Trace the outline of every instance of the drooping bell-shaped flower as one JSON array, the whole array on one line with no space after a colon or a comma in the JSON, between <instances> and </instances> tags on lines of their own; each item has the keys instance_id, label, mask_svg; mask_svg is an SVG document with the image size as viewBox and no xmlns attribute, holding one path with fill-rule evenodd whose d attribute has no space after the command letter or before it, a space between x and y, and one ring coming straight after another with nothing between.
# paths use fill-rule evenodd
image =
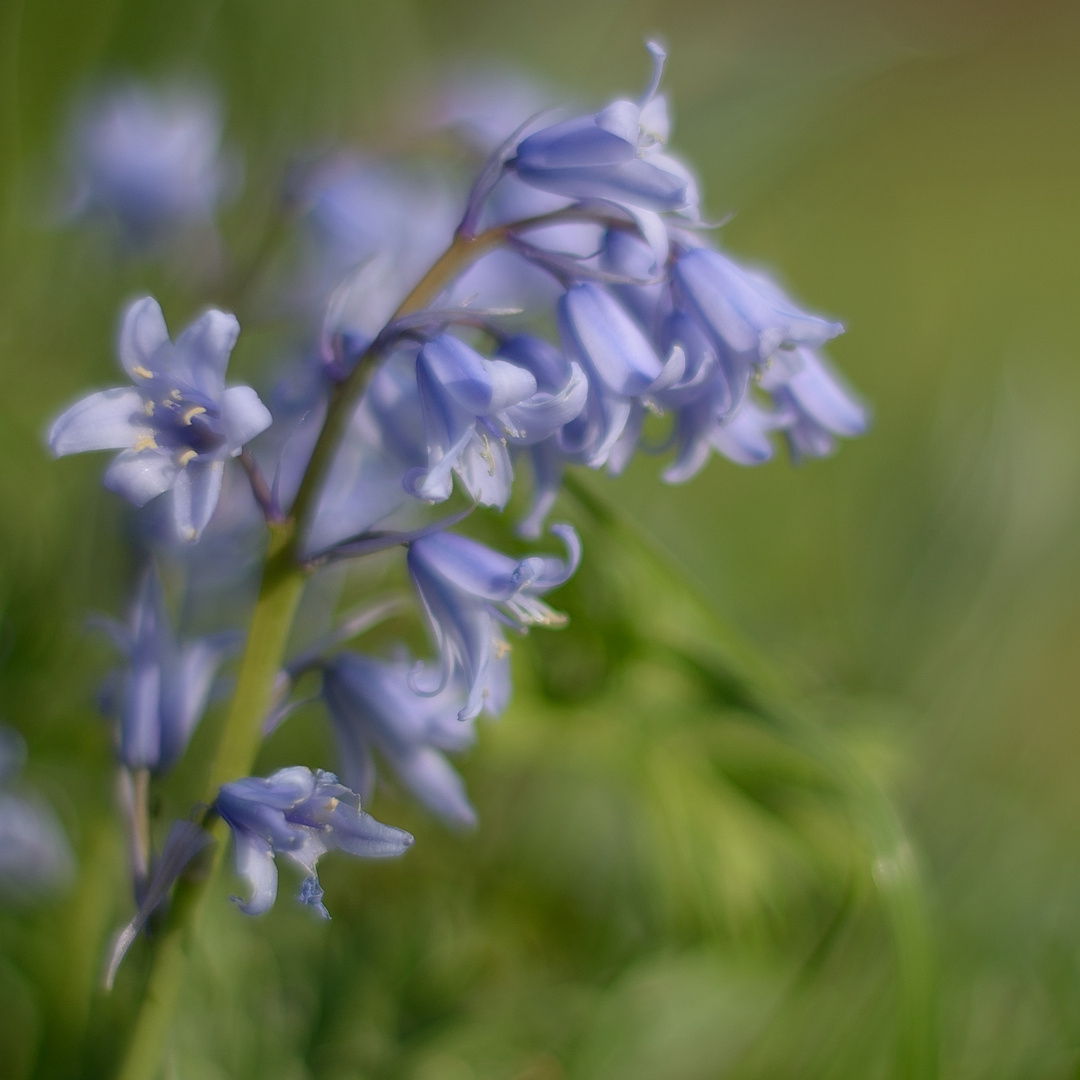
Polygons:
<instances>
[{"instance_id":1,"label":"drooping bell-shaped flower","mask_svg":"<svg viewBox=\"0 0 1080 1080\"><path fill-rule=\"evenodd\" d=\"M452 489L452 474L456 473L473 499L486 505L504 507L510 493L512 469L507 448L508 439L534 443L548 437L581 411L587 393L581 369L569 371L566 383L555 391L539 391L536 378L528 369L502 359L487 359L450 334L442 334L422 347L415 366L428 453L428 468L411 476L408 483L416 496L435 502L448 498Z\"/></svg>"},{"instance_id":2,"label":"drooping bell-shaped flower","mask_svg":"<svg viewBox=\"0 0 1080 1080\"><path fill-rule=\"evenodd\" d=\"M537 188L576 199L601 199L649 211L673 211L686 209L694 196L693 183L685 167L662 152L669 130L665 101L657 92L665 55L657 45L649 44L654 60L653 79L641 101L617 100L598 112L550 125L521 140L509 165L522 181Z\"/></svg>"},{"instance_id":3,"label":"drooping bell-shaped flower","mask_svg":"<svg viewBox=\"0 0 1080 1080\"><path fill-rule=\"evenodd\" d=\"M269 426L272 418L252 388L245 386L225 387L225 370L240 327L233 315L210 309L171 343L159 304L150 296L132 303L125 315L119 339L120 361L135 385L98 392L76 403L55 421L49 435L49 445L56 456L92 450L122 449L105 473L105 485L138 506L171 489L176 527L182 540L197 541L218 503L225 460L240 453L244 445Z\"/></svg>"},{"instance_id":4,"label":"drooping bell-shaped flower","mask_svg":"<svg viewBox=\"0 0 1080 1080\"><path fill-rule=\"evenodd\" d=\"M323 695L332 718L343 765L343 779L366 801L374 793L376 769L373 753L377 753L402 783L422 804L452 826L469 827L476 823L476 813L468 800L461 778L446 759L445 752L465 749L474 739L473 724L457 720L464 699L459 685L452 682L431 697L418 694L408 685L412 663L383 661L347 651L336 656L323 670Z\"/></svg>"},{"instance_id":5,"label":"drooping bell-shaped flower","mask_svg":"<svg viewBox=\"0 0 1080 1080\"><path fill-rule=\"evenodd\" d=\"M834 450L836 436L854 437L865 433L868 423L867 412L819 355L809 348L798 348L781 363L763 373L760 384L772 397L787 418L784 431L793 457L824 457Z\"/></svg>"},{"instance_id":6,"label":"drooping bell-shaped flower","mask_svg":"<svg viewBox=\"0 0 1080 1080\"><path fill-rule=\"evenodd\" d=\"M560 300L557 315L560 337L568 356L580 363L586 374L589 390L586 406L579 417L563 427L559 443L567 455L594 468L608 464L613 450L642 403L680 377L686 365L680 349L674 349L666 361L660 358L653 342L629 312L603 286L588 282L572 286Z\"/></svg>"},{"instance_id":7,"label":"drooping bell-shaped flower","mask_svg":"<svg viewBox=\"0 0 1080 1080\"><path fill-rule=\"evenodd\" d=\"M152 570L145 575L127 624L109 619L98 620L127 660L124 668L117 672L106 695L107 710L117 721L117 753L120 761L130 768L164 772L171 768L182 754L206 706L219 665L233 643L234 635L226 634L189 641L178 640L173 629L157 574Z\"/></svg>"},{"instance_id":8,"label":"drooping bell-shaped flower","mask_svg":"<svg viewBox=\"0 0 1080 1080\"><path fill-rule=\"evenodd\" d=\"M673 278L680 307L692 316L715 347L732 386L736 403L741 399L753 370L764 366L780 351L805 346L816 348L843 331L843 325L803 312L765 275L746 270L716 251L697 247L675 260Z\"/></svg>"},{"instance_id":9,"label":"drooping bell-shaped flower","mask_svg":"<svg viewBox=\"0 0 1080 1080\"><path fill-rule=\"evenodd\" d=\"M411 834L379 822L361 810L359 796L338 782L333 773L296 766L280 770L267 778L251 777L222 785L214 807L232 830L238 874L246 880L252 894L246 902L237 898L238 905L246 914L262 914L275 903L277 888L276 854L284 855L306 873L299 899L327 918L316 868L320 856L334 849L365 858L396 857L414 843Z\"/></svg>"},{"instance_id":10,"label":"drooping bell-shaped flower","mask_svg":"<svg viewBox=\"0 0 1080 1080\"><path fill-rule=\"evenodd\" d=\"M477 716L482 709L495 716L505 707L509 687L507 645L502 633L502 625L522 631L533 625L562 626L566 619L543 602L539 596L570 579L580 561L581 547L575 531L568 525L556 525L550 530L562 539L568 551L566 560L537 556L518 561L467 538L446 532L435 532L409 544L408 569L430 623L439 651L442 674L438 690L459 675L467 690L467 700L458 715L463 720ZM414 675L412 683L419 692L434 692L435 687L425 691Z\"/></svg>"},{"instance_id":11,"label":"drooping bell-shaped flower","mask_svg":"<svg viewBox=\"0 0 1080 1080\"><path fill-rule=\"evenodd\" d=\"M552 425L546 424L539 430L526 419L521 420L522 434L510 439L511 446L520 454L528 457L532 471L532 489L529 509L517 528L519 534L532 540L539 537L561 487L564 461L559 442L562 428L580 415L587 399L588 383L579 366L566 358L565 354L547 341L530 334L519 334L502 341L496 355L531 371L539 387L538 399L545 395L562 400L564 411L557 430L549 434L542 434Z\"/></svg>"}]
</instances>

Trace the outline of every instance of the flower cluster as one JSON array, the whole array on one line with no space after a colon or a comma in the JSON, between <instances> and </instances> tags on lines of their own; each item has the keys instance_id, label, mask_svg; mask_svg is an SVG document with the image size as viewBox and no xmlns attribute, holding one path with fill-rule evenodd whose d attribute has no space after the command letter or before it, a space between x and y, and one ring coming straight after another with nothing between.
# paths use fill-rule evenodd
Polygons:
<instances>
[{"instance_id":1,"label":"flower cluster","mask_svg":"<svg viewBox=\"0 0 1080 1080\"><path fill-rule=\"evenodd\" d=\"M620 472L639 448L670 453L662 478L681 483L695 474L714 451L741 465L770 458L777 432L796 458L827 455L840 437L863 432L867 415L819 352L842 326L799 309L768 276L741 266L709 241L694 176L666 147L671 129L660 84L665 54L652 44L653 76L643 97L544 126L527 122L489 155L455 224L445 181L407 173L402 165L341 156L294 177L292 196L301 207L303 265L282 288L310 330L310 346L264 402L249 386L226 386L225 370L240 327L233 315L209 309L172 343L158 304L150 296L129 306L120 332L119 358L133 385L94 394L63 412L48 435L54 454L117 449L105 485L140 506L169 491L174 532L185 545L246 524L258 510L298 574L398 546L435 650L431 661L413 661L400 648L383 657L341 648L380 618L373 609L344 620L296 656L279 658L266 732L290 716L304 678L314 674L337 740L340 776L296 765L264 778L239 776L219 788L212 809L231 828L248 914L266 910L275 900L279 853L304 871L301 899L325 915L315 862L331 849L367 857L400 855L413 839L359 809L375 794L376 769L384 769L423 806L452 827L472 827L478 816L448 756L472 745L477 718L502 714L512 693L507 635L566 622L543 598L575 574L583 552L571 525L551 525L566 554L510 556L452 530L474 507L506 508L522 460L531 474L531 499L517 532L537 539L557 501L565 468L576 466ZM128 625L108 624L125 662L105 698L126 776L132 837L147 836L145 784L177 763L202 712L226 645L219 637L182 640L172 630L159 577L148 573ZM171 213L177 205L212 206L207 167L169 179L192 188L184 195L108 188L119 217ZM127 143L91 134L100 176L123 172ZM168 884L146 849L135 851L136 875L157 904ZM222 481L233 458L243 463L253 497Z\"/></svg>"}]
</instances>

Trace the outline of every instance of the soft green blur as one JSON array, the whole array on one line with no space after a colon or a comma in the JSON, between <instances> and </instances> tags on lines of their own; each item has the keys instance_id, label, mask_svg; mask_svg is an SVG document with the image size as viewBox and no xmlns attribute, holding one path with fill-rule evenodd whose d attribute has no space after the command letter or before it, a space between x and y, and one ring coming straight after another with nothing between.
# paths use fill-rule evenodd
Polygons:
<instances>
[{"instance_id":1,"label":"soft green blur","mask_svg":"<svg viewBox=\"0 0 1080 1080\"><path fill-rule=\"evenodd\" d=\"M28 778L57 808L79 853L80 880L61 900L0 911L0 1078L106 1076L149 954L139 945L110 998L95 990L108 937L130 914L123 853L113 814L108 739L92 700L108 651L83 628L89 610L121 611L130 579L123 506L99 487L100 456L50 462L41 444L47 418L87 388L112 384L114 319L127 297L153 290L174 328L217 296L192 293L179 272L116 257L98 236L49 226L63 120L76 93L106 73L208 76L226 98L229 140L245 154L246 190L223 216L223 232L241 262L259 248L283 168L297 147L392 144L393 118L445 62L516 62L566 95L595 100L642 85L646 33L667 41L676 151L700 171L708 208L730 250L777 273L797 298L848 325L830 354L875 410L874 430L827 461L744 470L717 460L685 488L663 488L649 458L616 483L586 475L587 487L637 525L612 531L569 497L561 510L584 529L587 555L577 580L552 599L573 617L568 630L517 644L515 702L463 766L483 824L476 836L452 837L384 786L372 811L416 833L416 849L391 866L325 860L329 925L292 904L287 870L275 912L251 921L218 896L185 991L170 1077L345 1080L686 1080L888 1076L904 1005L858 804L842 798L827 767L686 657L728 648L702 604L755 643L841 750L890 793L910 830L927 889L938 955L941 1074L952 1079L1080 1076L1080 784L1076 784L1080 571L1080 336L1072 326L1080 287L1080 15L1074 4L860 3L855 0L450 2L9 0L0 9L0 286L2 598L0 716L29 742ZM316 710L306 710L267 745L262 766L327 764L328 736ZM273 327L241 336L236 373L257 382ZM690 586L679 594L651 553L659 550Z\"/></svg>"}]
</instances>

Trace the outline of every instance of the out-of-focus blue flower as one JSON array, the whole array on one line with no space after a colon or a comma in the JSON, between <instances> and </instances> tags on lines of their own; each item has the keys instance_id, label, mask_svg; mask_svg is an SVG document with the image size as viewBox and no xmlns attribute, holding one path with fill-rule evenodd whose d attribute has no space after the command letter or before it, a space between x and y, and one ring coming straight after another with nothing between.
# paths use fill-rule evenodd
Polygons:
<instances>
[{"instance_id":1,"label":"out-of-focus blue flower","mask_svg":"<svg viewBox=\"0 0 1080 1080\"><path fill-rule=\"evenodd\" d=\"M662 152L670 129L663 97L656 94L664 58L659 46L649 45L654 58L654 78L640 103L617 99L601 111L548 126L521 140L509 165L524 182L542 190L578 199L597 198L650 211L687 210L694 196L692 180L684 166Z\"/></svg>"},{"instance_id":2,"label":"out-of-focus blue flower","mask_svg":"<svg viewBox=\"0 0 1080 1080\"><path fill-rule=\"evenodd\" d=\"M471 827L477 820L461 780L447 760L444 751L462 750L474 741L473 724L457 720L463 699L460 687L451 682L435 695L421 696L409 687L410 663L400 661L386 662L347 651L335 657L323 670L323 694L332 717L343 764L343 779L367 801L375 790L375 766L373 750L379 753L402 783L422 804L452 826Z\"/></svg>"},{"instance_id":3,"label":"out-of-focus blue flower","mask_svg":"<svg viewBox=\"0 0 1080 1080\"><path fill-rule=\"evenodd\" d=\"M188 90L155 93L133 84L113 90L92 103L78 118L71 146L76 186L74 213L100 213L113 217L131 238L142 241L163 228L209 220L231 174L221 155L221 116L211 96Z\"/></svg>"},{"instance_id":4,"label":"out-of-focus blue flower","mask_svg":"<svg viewBox=\"0 0 1080 1080\"><path fill-rule=\"evenodd\" d=\"M575 531L568 525L556 525L550 530L562 539L567 549L567 560L537 556L518 561L467 538L445 532L436 532L409 544L408 568L430 623L439 649L442 674L437 688L423 689L414 675L413 688L430 694L447 686L456 675L461 677L467 690L467 701L458 714L460 719L471 719L484 710L496 717L505 707L509 693L508 648L500 628L504 625L523 631L532 625L563 626L566 618L539 599L542 594L570 579L580 561L581 547Z\"/></svg>"},{"instance_id":5,"label":"out-of-focus blue flower","mask_svg":"<svg viewBox=\"0 0 1080 1080\"><path fill-rule=\"evenodd\" d=\"M238 874L245 879L252 893L249 901L235 900L246 914L262 914L275 903L277 888L277 868L273 857L278 854L286 856L307 874L300 890L300 900L328 918L315 865L323 854L334 849L365 858L383 858L401 855L414 841L408 832L380 823L360 809L360 797L341 784L332 773L297 766L281 769L267 778L251 777L223 785L214 806L232 830Z\"/></svg>"},{"instance_id":6,"label":"out-of-focus blue flower","mask_svg":"<svg viewBox=\"0 0 1080 1080\"><path fill-rule=\"evenodd\" d=\"M74 869L74 861L66 835L51 808L33 792L5 790L19 772L25 759L25 749L21 739L9 728L0 728L0 785L5 785L0 790L0 898L13 901L28 901L43 894L57 891L70 882Z\"/></svg>"},{"instance_id":7,"label":"out-of-focus blue flower","mask_svg":"<svg viewBox=\"0 0 1080 1080\"><path fill-rule=\"evenodd\" d=\"M685 253L674 262L673 277L680 306L695 319L714 347L732 389L735 405L741 399L753 370L762 368L782 350L791 350L800 346L819 347L843 331L842 325L803 312L766 276L744 269L716 251L699 248Z\"/></svg>"},{"instance_id":8,"label":"out-of-focus blue flower","mask_svg":"<svg viewBox=\"0 0 1080 1080\"><path fill-rule=\"evenodd\" d=\"M802 347L785 357L783 364L777 364L762 374L760 385L769 392L786 416L784 431L793 457L823 457L834 451L836 436L854 437L865 433L868 422L866 410L843 385L839 379L813 350Z\"/></svg>"},{"instance_id":9,"label":"out-of-focus blue flower","mask_svg":"<svg viewBox=\"0 0 1080 1080\"><path fill-rule=\"evenodd\" d=\"M506 443L511 438L523 444L544 440L576 416L584 406L587 389L580 367L569 370L565 384L552 391L538 391L536 377L527 369L502 359L486 359L460 340L446 333L427 343L418 354L416 369L428 454L428 469L409 478L412 491L419 497L436 502L448 498L452 489L452 473L456 473L473 499L486 505L504 507L510 493L512 470Z\"/></svg>"},{"instance_id":10,"label":"out-of-focus blue flower","mask_svg":"<svg viewBox=\"0 0 1080 1080\"><path fill-rule=\"evenodd\" d=\"M329 297L331 330L349 332L368 342L382 328L422 274L449 243L460 213L460 196L440 177L343 155L326 163L305 179L299 197L306 207L305 223L310 241L304 290L311 306L321 310Z\"/></svg>"},{"instance_id":11,"label":"out-of-focus blue flower","mask_svg":"<svg viewBox=\"0 0 1080 1080\"><path fill-rule=\"evenodd\" d=\"M158 575L151 569L145 576L126 624L110 619L97 620L126 659L126 664L113 680L105 695L106 711L117 719L117 749L119 760L129 768L165 772L178 761L205 709L219 665L236 640L233 634L225 634L188 641L179 641L174 633Z\"/></svg>"},{"instance_id":12,"label":"out-of-focus blue flower","mask_svg":"<svg viewBox=\"0 0 1080 1080\"><path fill-rule=\"evenodd\" d=\"M150 296L132 303L125 315L119 339L119 359L136 386L101 391L79 401L56 420L49 434L49 445L56 456L92 450L122 449L105 474L105 485L140 506L171 488L175 521L181 539L197 541L217 505L226 457L238 455L245 444L270 425L272 417L250 386L225 387L225 370L240 327L233 315L210 309L171 343L159 304Z\"/></svg>"}]
</instances>

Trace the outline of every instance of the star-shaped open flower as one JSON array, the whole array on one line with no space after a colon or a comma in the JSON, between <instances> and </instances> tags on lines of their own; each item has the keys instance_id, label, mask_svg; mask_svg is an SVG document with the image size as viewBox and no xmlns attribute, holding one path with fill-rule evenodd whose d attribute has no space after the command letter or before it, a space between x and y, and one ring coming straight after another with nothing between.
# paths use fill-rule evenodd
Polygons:
<instances>
[{"instance_id":1,"label":"star-shaped open flower","mask_svg":"<svg viewBox=\"0 0 1080 1080\"><path fill-rule=\"evenodd\" d=\"M223 377L240 328L235 316L216 310L208 310L172 343L159 305L151 296L136 301L127 309L120 335L118 356L135 386L104 390L79 401L58 418L49 433L49 445L56 456L92 450L121 449L105 474L105 485L139 507L171 488L176 528L182 540L197 541L217 505L226 457L238 455L245 444L269 426L272 417L253 389L246 386L226 387Z\"/></svg>"}]
</instances>

